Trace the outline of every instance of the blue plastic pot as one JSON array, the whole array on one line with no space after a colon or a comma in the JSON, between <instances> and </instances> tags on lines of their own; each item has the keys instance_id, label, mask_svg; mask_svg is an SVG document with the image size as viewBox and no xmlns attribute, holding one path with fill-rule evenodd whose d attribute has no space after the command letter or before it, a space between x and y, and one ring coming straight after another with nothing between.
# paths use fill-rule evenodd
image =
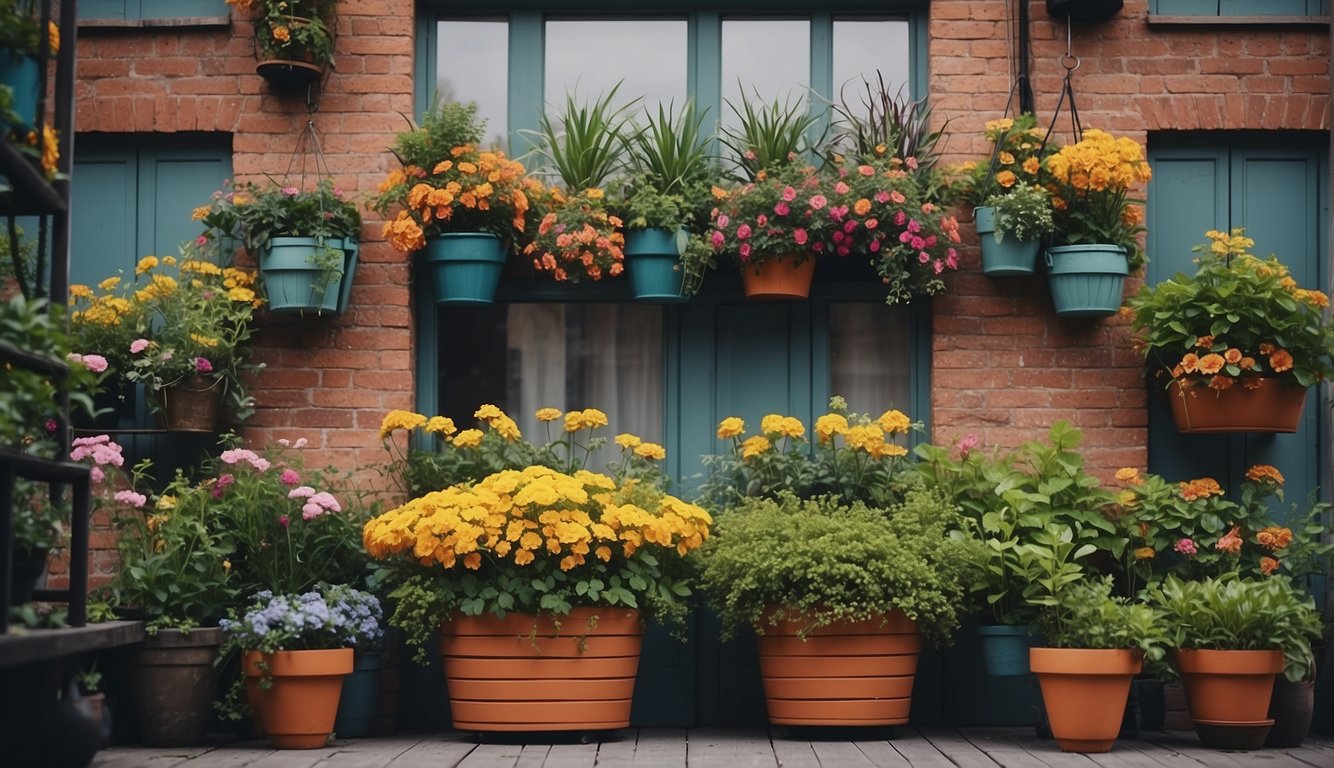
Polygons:
<instances>
[{"instance_id":1,"label":"blue plastic pot","mask_svg":"<svg viewBox=\"0 0 1334 768\"><path fill-rule=\"evenodd\" d=\"M659 228L629 230L626 234L624 251L634 298L639 301L662 303L682 302L688 299L683 294L684 271L680 268L680 259L687 236L684 230L671 230Z\"/></svg>"},{"instance_id":2,"label":"blue plastic pot","mask_svg":"<svg viewBox=\"0 0 1334 768\"><path fill-rule=\"evenodd\" d=\"M10 86L13 91L13 109L18 115L23 126L28 127L35 125L40 84L38 60L34 57L17 55L11 51L0 50L0 82Z\"/></svg>"},{"instance_id":3,"label":"blue plastic pot","mask_svg":"<svg viewBox=\"0 0 1334 768\"><path fill-rule=\"evenodd\" d=\"M1116 314L1121 305L1125 278L1129 272L1127 253L1122 247L1107 244L1088 244L1050 247L1046 252L1046 262L1049 269L1049 284L1056 314L1063 316L1086 317L1104 317Z\"/></svg>"},{"instance_id":4,"label":"blue plastic pot","mask_svg":"<svg viewBox=\"0 0 1334 768\"><path fill-rule=\"evenodd\" d=\"M974 210L976 227L982 256L983 273L991 277L1032 275L1036 270L1037 259L1041 244L1039 240L1019 241L1007 234L998 241L995 236L995 209L991 207L979 207Z\"/></svg>"},{"instance_id":5,"label":"blue plastic pot","mask_svg":"<svg viewBox=\"0 0 1334 768\"><path fill-rule=\"evenodd\" d=\"M437 305L481 305L493 302L506 257L504 245L499 236L483 233L450 233L428 239L422 257L431 278Z\"/></svg>"},{"instance_id":6,"label":"blue plastic pot","mask_svg":"<svg viewBox=\"0 0 1334 768\"><path fill-rule=\"evenodd\" d=\"M1016 676L1029 674L1029 650L1032 640L1029 627L1025 625L981 625L976 628L981 641L981 650L985 669L988 674L995 676Z\"/></svg>"},{"instance_id":7,"label":"blue plastic pot","mask_svg":"<svg viewBox=\"0 0 1334 768\"><path fill-rule=\"evenodd\" d=\"M323 242L313 237L273 237L260 254L259 263L270 310L276 313L296 313L339 314L346 309L355 268L358 250L355 242L348 244L341 238L327 238ZM343 254L342 273L327 281L323 269L314 262L321 247L333 248Z\"/></svg>"}]
</instances>

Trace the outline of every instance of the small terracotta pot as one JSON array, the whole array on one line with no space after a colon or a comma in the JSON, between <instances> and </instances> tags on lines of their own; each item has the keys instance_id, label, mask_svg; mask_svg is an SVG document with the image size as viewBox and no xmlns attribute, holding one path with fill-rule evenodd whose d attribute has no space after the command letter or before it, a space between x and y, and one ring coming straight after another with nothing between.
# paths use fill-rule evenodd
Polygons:
<instances>
[{"instance_id":1,"label":"small terracotta pot","mask_svg":"<svg viewBox=\"0 0 1334 768\"><path fill-rule=\"evenodd\" d=\"M1227 390L1217 391L1206 386L1198 386L1199 379L1189 377L1172 383L1167 390L1175 424L1179 432L1189 434L1243 432L1272 433L1294 433L1299 425L1306 398L1307 389L1287 386L1274 379L1259 378L1257 389L1249 389L1239 382Z\"/></svg>"},{"instance_id":2,"label":"small terracotta pot","mask_svg":"<svg viewBox=\"0 0 1334 768\"><path fill-rule=\"evenodd\" d=\"M509 613L503 620L489 615L474 617L458 615L440 627L440 647L454 728L480 732L509 731L593 731L627 727L642 644L643 628L638 611L618 608L574 608L568 616Z\"/></svg>"},{"instance_id":3,"label":"small terracotta pot","mask_svg":"<svg viewBox=\"0 0 1334 768\"><path fill-rule=\"evenodd\" d=\"M809 256L794 266L794 257L787 257L765 260L756 265L744 265L740 267L745 296L749 299L766 300L795 300L808 298L815 270L815 258Z\"/></svg>"},{"instance_id":4,"label":"small terracotta pot","mask_svg":"<svg viewBox=\"0 0 1334 768\"><path fill-rule=\"evenodd\" d=\"M340 697L343 678L353 670L354 652L350 647L330 650L279 651L272 654L264 654L258 651L246 651L243 661L248 695L258 696L257 712L265 733L275 747L281 749L315 749L325 746L332 731ZM260 662L266 663L273 687L263 691L259 682L266 674Z\"/></svg>"},{"instance_id":5,"label":"small terracotta pot","mask_svg":"<svg viewBox=\"0 0 1334 768\"><path fill-rule=\"evenodd\" d=\"M1052 733L1063 751L1087 753L1109 752L1112 748L1122 724L1132 679L1142 668L1142 658L1134 651L1126 649L1091 649L1031 648L1030 653L1030 668L1037 676Z\"/></svg>"},{"instance_id":6,"label":"small terracotta pot","mask_svg":"<svg viewBox=\"0 0 1334 768\"><path fill-rule=\"evenodd\" d=\"M1179 649L1176 653L1176 666L1181 675L1192 720L1215 722L1248 723L1266 720L1276 675L1282 672L1284 660L1282 650L1227 650Z\"/></svg>"},{"instance_id":7,"label":"small terracotta pot","mask_svg":"<svg viewBox=\"0 0 1334 768\"><path fill-rule=\"evenodd\" d=\"M765 633L757 637L761 675L770 723L788 725L882 726L907 723L921 639L917 624L896 611L882 621L841 622L811 631L804 639L798 634L808 623L800 620L781 621L776 627L765 621L760 628Z\"/></svg>"}]
</instances>

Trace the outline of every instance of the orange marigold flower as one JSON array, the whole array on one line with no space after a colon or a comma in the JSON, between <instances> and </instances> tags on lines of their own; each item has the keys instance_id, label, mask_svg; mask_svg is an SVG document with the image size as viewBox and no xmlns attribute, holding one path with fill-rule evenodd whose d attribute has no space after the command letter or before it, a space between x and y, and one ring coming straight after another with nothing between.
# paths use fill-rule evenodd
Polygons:
<instances>
[{"instance_id":1,"label":"orange marigold flower","mask_svg":"<svg viewBox=\"0 0 1334 768\"><path fill-rule=\"evenodd\" d=\"M1243 356L1238 363L1239 367L1243 370L1249 370L1253 368L1256 362L1254 358L1249 356Z\"/></svg>"},{"instance_id":2,"label":"orange marigold flower","mask_svg":"<svg viewBox=\"0 0 1334 768\"><path fill-rule=\"evenodd\" d=\"M1124 467L1117 470L1114 476L1118 482L1128 485L1139 485L1143 483L1143 479L1139 474L1139 470L1134 467Z\"/></svg>"},{"instance_id":3,"label":"orange marigold flower","mask_svg":"<svg viewBox=\"0 0 1334 768\"><path fill-rule=\"evenodd\" d=\"M1223 355L1224 359L1228 364L1237 365L1242 361L1243 356L1240 350L1236 348L1228 348Z\"/></svg>"},{"instance_id":4,"label":"orange marigold flower","mask_svg":"<svg viewBox=\"0 0 1334 768\"><path fill-rule=\"evenodd\" d=\"M1279 526L1269 526L1257 533L1257 543L1271 551L1276 551L1284 549L1292 542L1293 536L1290 528Z\"/></svg>"},{"instance_id":5,"label":"orange marigold flower","mask_svg":"<svg viewBox=\"0 0 1334 768\"><path fill-rule=\"evenodd\" d=\"M1156 553L1153 547L1146 547L1148 546L1135 549L1134 554L1136 560L1153 559Z\"/></svg>"},{"instance_id":6,"label":"orange marigold flower","mask_svg":"<svg viewBox=\"0 0 1334 768\"><path fill-rule=\"evenodd\" d=\"M1200 478L1179 484L1181 497L1188 501L1192 501L1224 494L1221 486L1211 478Z\"/></svg>"},{"instance_id":7,"label":"orange marigold flower","mask_svg":"<svg viewBox=\"0 0 1334 768\"><path fill-rule=\"evenodd\" d=\"M1195 345L1196 347L1206 349L1211 349L1214 342L1214 337L1211 335L1205 335L1197 338Z\"/></svg>"},{"instance_id":8,"label":"orange marigold flower","mask_svg":"<svg viewBox=\"0 0 1334 768\"><path fill-rule=\"evenodd\" d=\"M1006 189L1013 187L1018 181L1017 177L1012 171L1006 170L996 173L996 182Z\"/></svg>"},{"instance_id":9,"label":"orange marigold flower","mask_svg":"<svg viewBox=\"0 0 1334 768\"><path fill-rule=\"evenodd\" d=\"M1229 390L1234 384L1234 380L1224 375L1215 375L1208 381L1208 386L1218 392Z\"/></svg>"},{"instance_id":10,"label":"orange marigold flower","mask_svg":"<svg viewBox=\"0 0 1334 768\"><path fill-rule=\"evenodd\" d=\"M1198 368L1200 360L1196 354L1192 353L1187 353L1181 360L1180 365L1183 371L1188 374L1195 373Z\"/></svg>"},{"instance_id":11,"label":"orange marigold flower","mask_svg":"<svg viewBox=\"0 0 1334 768\"><path fill-rule=\"evenodd\" d=\"M1252 482L1272 482L1281 486L1284 482L1284 477L1274 466L1262 464L1257 464L1248 469L1245 474L1245 477Z\"/></svg>"},{"instance_id":12,"label":"orange marigold flower","mask_svg":"<svg viewBox=\"0 0 1334 768\"><path fill-rule=\"evenodd\" d=\"M1239 554L1243 542L1239 534L1239 527L1234 526L1227 534L1219 539L1215 546L1218 550L1232 554Z\"/></svg>"},{"instance_id":13,"label":"orange marigold flower","mask_svg":"<svg viewBox=\"0 0 1334 768\"><path fill-rule=\"evenodd\" d=\"M1259 353L1264 356L1268 356L1273 352L1275 348L1273 344L1269 342L1263 342L1259 344L1258 349Z\"/></svg>"},{"instance_id":14,"label":"orange marigold flower","mask_svg":"<svg viewBox=\"0 0 1334 768\"><path fill-rule=\"evenodd\" d=\"M1221 371L1225 364L1223 356L1216 353L1211 353L1199 358L1198 367L1200 373L1208 375L1213 375Z\"/></svg>"},{"instance_id":15,"label":"orange marigold flower","mask_svg":"<svg viewBox=\"0 0 1334 768\"><path fill-rule=\"evenodd\" d=\"M1294 362L1291 353L1284 349L1276 349L1270 356L1269 360L1271 369L1275 372L1279 373L1287 371L1292 369Z\"/></svg>"},{"instance_id":16,"label":"orange marigold flower","mask_svg":"<svg viewBox=\"0 0 1334 768\"><path fill-rule=\"evenodd\" d=\"M272 34L275 39L281 42L286 43L290 41L290 30L285 26L277 26L272 29Z\"/></svg>"},{"instance_id":17,"label":"orange marigold flower","mask_svg":"<svg viewBox=\"0 0 1334 768\"><path fill-rule=\"evenodd\" d=\"M1260 570L1262 575L1266 576L1270 575L1279 568L1280 562L1274 558L1266 556L1261 558L1260 565Z\"/></svg>"}]
</instances>

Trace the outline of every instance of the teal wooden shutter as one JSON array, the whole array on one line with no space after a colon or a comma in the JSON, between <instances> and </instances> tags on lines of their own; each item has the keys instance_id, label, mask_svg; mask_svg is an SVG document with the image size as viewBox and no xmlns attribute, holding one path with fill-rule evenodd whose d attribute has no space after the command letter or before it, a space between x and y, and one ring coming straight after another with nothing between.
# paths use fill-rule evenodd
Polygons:
<instances>
[{"instance_id":1,"label":"teal wooden shutter","mask_svg":"<svg viewBox=\"0 0 1334 768\"><path fill-rule=\"evenodd\" d=\"M82 19L112 19L127 20L169 18L226 17L230 15L225 0L79 0L78 9L78 17Z\"/></svg>"}]
</instances>

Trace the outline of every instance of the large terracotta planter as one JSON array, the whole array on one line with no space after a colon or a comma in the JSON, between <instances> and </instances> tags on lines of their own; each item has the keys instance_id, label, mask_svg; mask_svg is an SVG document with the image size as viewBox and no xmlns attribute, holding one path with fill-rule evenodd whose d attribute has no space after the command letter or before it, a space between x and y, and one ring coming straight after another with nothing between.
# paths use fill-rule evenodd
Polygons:
<instances>
[{"instance_id":1,"label":"large terracotta planter","mask_svg":"<svg viewBox=\"0 0 1334 768\"><path fill-rule=\"evenodd\" d=\"M1281 650L1227 650L1179 649L1176 653L1176 665L1182 679L1192 720L1214 723L1254 723L1267 719L1275 676L1283 671L1284 658Z\"/></svg>"},{"instance_id":2,"label":"large terracotta planter","mask_svg":"<svg viewBox=\"0 0 1334 768\"><path fill-rule=\"evenodd\" d=\"M490 615L471 617L459 615L440 626L440 648L454 728L479 732L512 731L593 731L628 727L635 680L642 646L643 628L638 611L625 608L574 608L568 616L510 613L503 620Z\"/></svg>"},{"instance_id":3,"label":"large terracotta planter","mask_svg":"<svg viewBox=\"0 0 1334 768\"><path fill-rule=\"evenodd\" d=\"M815 268L815 258L807 256L797 265L793 257L765 260L755 265L742 265L740 268L745 296L749 299L764 300L791 300L806 299L809 295Z\"/></svg>"},{"instance_id":4,"label":"large terracotta planter","mask_svg":"<svg viewBox=\"0 0 1334 768\"><path fill-rule=\"evenodd\" d=\"M1249 389L1239 382L1227 390L1218 391L1198 384L1199 380L1187 377L1173 382L1167 389L1174 420L1180 433L1222 433L1231 432L1294 433L1299 425L1306 398L1307 389L1286 386L1274 380L1261 378L1257 388Z\"/></svg>"},{"instance_id":5,"label":"large terracotta planter","mask_svg":"<svg viewBox=\"0 0 1334 768\"><path fill-rule=\"evenodd\" d=\"M196 628L187 633L174 629L163 629L147 637L131 662L134 699L143 745L153 747L171 747L190 746L202 743L212 715L214 672L213 667L222 639L220 628Z\"/></svg>"},{"instance_id":6,"label":"large terracotta planter","mask_svg":"<svg viewBox=\"0 0 1334 768\"><path fill-rule=\"evenodd\" d=\"M1030 668L1037 675L1052 734L1063 751L1087 753L1107 752L1112 749L1122 723L1132 679L1142 668L1142 659L1136 652L1126 649L1091 649L1031 648L1030 653Z\"/></svg>"},{"instance_id":7,"label":"large terracotta planter","mask_svg":"<svg viewBox=\"0 0 1334 768\"><path fill-rule=\"evenodd\" d=\"M252 702L258 701L257 715L268 738L275 747L281 749L313 749L325 746L333 729L344 677L353 671L354 651L350 648L326 650L279 651L268 655L255 650L246 652L243 661L247 687ZM272 686L265 691L261 682L266 673L260 662L267 664L267 674L272 675Z\"/></svg>"},{"instance_id":8,"label":"large terracotta planter","mask_svg":"<svg viewBox=\"0 0 1334 768\"><path fill-rule=\"evenodd\" d=\"M804 639L798 635L807 622L788 620L771 627L766 620L757 639L762 680L770 723L785 725L848 726L881 726L907 723L921 639L917 624L896 611L882 621L841 622L811 631Z\"/></svg>"}]
</instances>

